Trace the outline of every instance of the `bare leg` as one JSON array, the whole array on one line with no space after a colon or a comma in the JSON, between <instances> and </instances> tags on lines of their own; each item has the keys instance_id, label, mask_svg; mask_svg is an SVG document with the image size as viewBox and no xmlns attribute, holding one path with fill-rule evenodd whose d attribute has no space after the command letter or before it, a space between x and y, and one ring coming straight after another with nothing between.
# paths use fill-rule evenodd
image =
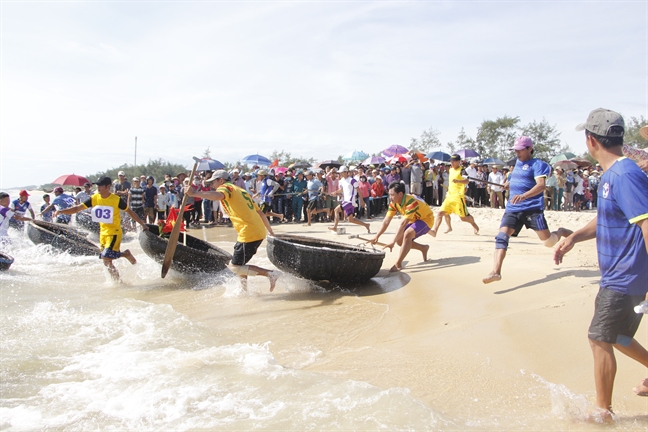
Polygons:
<instances>
[{"instance_id":1,"label":"bare leg","mask_svg":"<svg viewBox=\"0 0 648 432\"><path fill-rule=\"evenodd\" d=\"M441 223L443 218L446 214L445 212L441 211L440 210L437 214L433 228L430 230L429 234L433 236L434 237L436 237L437 231L440 226Z\"/></svg>"},{"instance_id":2,"label":"bare leg","mask_svg":"<svg viewBox=\"0 0 648 432\"><path fill-rule=\"evenodd\" d=\"M501 271L504 259L507 253L507 249L496 248L494 254L494 261L493 268L490 274L486 277L481 280L485 284L501 280ZM514 233L514 229L505 227L500 228L500 233L503 233L509 236Z\"/></svg>"},{"instance_id":3,"label":"bare leg","mask_svg":"<svg viewBox=\"0 0 648 432\"><path fill-rule=\"evenodd\" d=\"M104 264L107 268L111 277L114 281L119 281L120 279L119 273L117 269L115 267L112 262L112 259L104 258L102 259Z\"/></svg>"},{"instance_id":4,"label":"bare leg","mask_svg":"<svg viewBox=\"0 0 648 432\"><path fill-rule=\"evenodd\" d=\"M611 408L613 388L617 366L612 343L611 344L590 339L589 340L593 355L594 361L594 370L596 393L596 406L602 410L606 411L611 414Z\"/></svg>"},{"instance_id":5,"label":"bare leg","mask_svg":"<svg viewBox=\"0 0 648 432\"><path fill-rule=\"evenodd\" d=\"M328 227L328 229L332 231L336 231L339 223L339 214L341 211L341 206L337 206L334 211L334 223L333 227Z\"/></svg>"},{"instance_id":6,"label":"bare leg","mask_svg":"<svg viewBox=\"0 0 648 432\"><path fill-rule=\"evenodd\" d=\"M348 218L349 222L352 223L365 227L367 230L368 235L370 232L370 224L368 223L363 222L355 218L354 215L349 215Z\"/></svg>"},{"instance_id":7,"label":"bare leg","mask_svg":"<svg viewBox=\"0 0 648 432\"><path fill-rule=\"evenodd\" d=\"M473 216L471 215L467 215L469 216L462 217L461 220L463 221L471 224L474 230L474 234L477 235L479 234L479 228L475 222Z\"/></svg>"},{"instance_id":8,"label":"bare leg","mask_svg":"<svg viewBox=\"0 0 648 432\"><path fill-rule=\"evenodd\" d=\"M249 270L255 271L258 275L264 276L268 278L270 282L270 292L272 292L275 288L276 283L278 278L283 274L278 271L268 270L261 267L256 266L252 265L248 265Z\"/></svg>"},{"instance_id":9,"label":"bare leg","mask_svg":"<svg viewBox=\"0 0 648 432\"><path fill-rule=\"evenodd\" d=\"M449 228L445 231L443 232L446 234L451 232L452 231L451 220L449 215L448 214L444 214L444 219L448 227Z\"/></svg>"},{"instance_id":10,"label":"bare leg","mask_svg":"<svg viewBox=\"0 0 648 432\"><path fill-rule=\"evenodd\" d=\"M121 256L127 259L130 263L134 265L137 262L135 258L130 251L131 250L126 250L122 252L121 251Z\"/></svg>"}]
</instances>

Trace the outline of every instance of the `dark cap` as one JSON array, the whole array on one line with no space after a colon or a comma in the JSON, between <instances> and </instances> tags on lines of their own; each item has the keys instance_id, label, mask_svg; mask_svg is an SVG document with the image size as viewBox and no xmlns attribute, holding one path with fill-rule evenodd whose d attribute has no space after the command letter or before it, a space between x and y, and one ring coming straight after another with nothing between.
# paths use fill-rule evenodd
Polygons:
<instances>
[{"instance_id":1,"label":"dark cap","mask_svg":"<svg viewBox=\"0 0 648 432\"><path fill-rule=\"evenodd\" d=\"M96 182L94 182L95 185L102 186L108 186L112 185L112 180L108 177L102 177Z\"/></svg>"},{"instance_id":2,"label":"dark cap","mask_svg":"<svg viewBox=\"0 0 648 432\"><path fill-rule=\"evenodd\" d=\"M451 157L451 161L461 161L461 156L457 154L453 154Z\"/></svg>"}]
</instances>

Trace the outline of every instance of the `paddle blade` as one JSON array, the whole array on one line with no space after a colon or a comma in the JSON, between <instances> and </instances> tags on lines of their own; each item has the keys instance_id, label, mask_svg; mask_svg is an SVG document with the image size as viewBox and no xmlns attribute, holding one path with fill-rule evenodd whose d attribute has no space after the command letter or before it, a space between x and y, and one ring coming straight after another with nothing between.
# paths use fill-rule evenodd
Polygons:
<instances>
[{"instance_id":1,"label":"paddle blade","mask_svg":"<svg viewBox=\"0 0 648 432\"><path fill-rule=\"evenodd\" d=\"M184 210L188 196L185 192L178 214L177 219L181 223L175 223L171 232L167 246L161 272L161 277L164 278L167 274L173 259L182 224ZM190 182L193 180L198 163L199 162L195 161L189 180Z\"/></svg>"}]
</instances>

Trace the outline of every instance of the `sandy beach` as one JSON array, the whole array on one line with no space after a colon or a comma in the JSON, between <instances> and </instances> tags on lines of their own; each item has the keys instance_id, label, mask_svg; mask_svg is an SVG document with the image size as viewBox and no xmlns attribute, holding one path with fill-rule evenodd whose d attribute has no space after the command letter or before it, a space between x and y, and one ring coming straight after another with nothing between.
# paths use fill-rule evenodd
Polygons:
<instances>
[{"instance_id":1,"label":"sandy beach","mask_svg":"<svg viewBox=\"0 0 648 432\"><path fill-rule=\"evenodd\" d=\"M452 424L480 427L578 429L583 426L582 419L593 411L594 388L591 353L586 337L599 280L595 242L578 244L560 267L553 264L553 249L545 248L532 231L524 230L511 244L504 264L502 281L485 286L480 279L490 271L496 233L503 210L471 209L481 233L474 236L471 226L453 217L453 232L443 235L444 223L437 237L423 236L422 243L431 245L427 263L416 250L409 253L404 271L395 274L387 272L396 259L397 248L387 254L381 271L368 286L350 291L326 291L290 275L281 278L274 293L269 293L267 279L252 278L249 294L236 294L236 287L218 291L169 291L150 300L167 302L193 320L200 321L235 342L265 343L271 341L270 349L281 366L313 371L370 383L381 388L405 387L413 396L452 419ZM619 354L613 407L626 427L647 425L648 399L636 396L631 389L648 374L644 367ZM363 228L346 223L347 235L336 235L327 230L328 224L317 223L312 226L289 224L272 225L276 233L293 233L357 244L358 240L348 240L348 234L362 234ZM562 226L576 230L593 218L594 212L572 213L546 212L550 230ZM211 241L218 241L227 235L225 227L206 230ZM648 343L648 330L644 319L636 337L645 347ZM263 248L252 263L271 267ZM390 240L397 225L395 220L380 240ZM371 232L376 232L382 219L373 219ZM468 418L480 418L479 424L461 423Z\"/></svg>"}]
</instances>

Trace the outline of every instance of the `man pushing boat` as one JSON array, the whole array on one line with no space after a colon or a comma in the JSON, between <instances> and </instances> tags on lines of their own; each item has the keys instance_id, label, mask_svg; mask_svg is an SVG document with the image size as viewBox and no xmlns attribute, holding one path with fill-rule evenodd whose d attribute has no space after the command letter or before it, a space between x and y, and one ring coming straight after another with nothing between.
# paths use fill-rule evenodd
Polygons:
<instances>
[{"instance_id":1,"label":"man pushing boat","mask_svg":"<svg viewBox=\"0 0 648 432\"><path fill-rule=\"evenodd\" d=\"M120 251L122 237L121 220L120 210L127 212L131 218L141 225L144 230L149 230L143 220L127 206L126 202L111 192L112 180L108 177L103 177L93 184L97 185L97 192L84 202L74 206L58 210L54 213L55 217L61 214L68 215L77 213L92 207L91 215L94 222L98 222L100 226L100 239L101 251L100 256L114 281L118 281L120 276L112 261L121 257L125 258L132 264L136 264L136 259L129 250Z\"/></svg>"},{"instance_id":2,"label":"man pushing boat","mask_svg":"<svg viewBox=\"0 0 648 432\"><path fill-rule=\"evenodd\" d=\"M230 267L243 281L243 287L247 290L245 281L247 277L259 275L267 277L270 282L270 292L274 290L276 282L282 273L247 264L254 255L266 236L266 230L271 236L275 236L265 215L247 192L231 183L229 173L224 170L217 170L204 182L211 185L212 190L206 191L197 191L186 185L184 191L188 196L201 198L221 202L233 225L238 234Z\"/></svg>"}]
</instances>

